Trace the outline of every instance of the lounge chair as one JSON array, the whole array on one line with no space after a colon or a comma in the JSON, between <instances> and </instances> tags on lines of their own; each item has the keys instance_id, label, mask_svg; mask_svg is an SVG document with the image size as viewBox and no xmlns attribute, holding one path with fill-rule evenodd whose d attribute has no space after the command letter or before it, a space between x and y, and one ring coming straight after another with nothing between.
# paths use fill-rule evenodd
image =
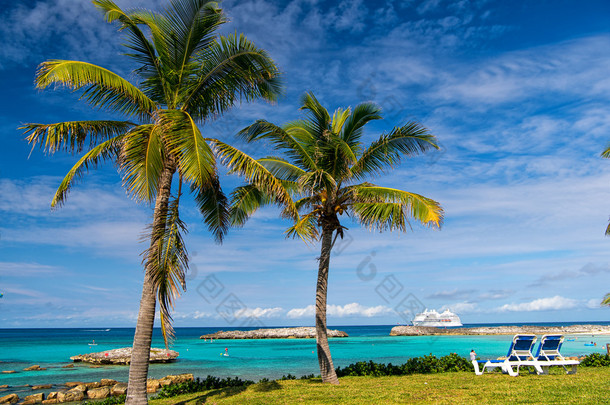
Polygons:
<instances>
[{"instance_id":1,"label":"lounge chair","mask_svg":"<svg viewBox=\"0 0 610 405\"><path fill-rule=\"evenodd\" d=\"M535 357L532 353L532 349L537 339L535 335L514 335L505 360L492 360L473 362L475 369L475 373L478 375L482 375L486 369L490 370L494 368L500 367L503 373L506 373L512 376L517 376L519 372L519 368L523 365L532 366L536 366L530 362ZM484 363L482 370L479 371L478 363ZM544 372L541 368L536 371ZM517 367L515 372L513 366Z\"/></svg>"},{"instance_id":2,"label":"lounge chair","mask_svg":"<svg viewBox=\"0 0 610 405\"><path fill-rule=\"evenodd\" d=\"M563 340L563 336L559 335L547 335L543 336L537 350L534 356L531 351L536 341L535 335L516 335L513 339L506 359L502 360L497 360L479 361L484 364L483 369L479 372L478 363L474 364L476 375L482 375L485 370L501 367L502 371L512 376L518 376L520 367L524 366L533 367L537 374L548 374L550 366L562 366L568 374L574 374L579 361L575 360L567 360L559 353ZM568 370L567 366L571 366L571 370ZM516 366L516 370L512 367Z\"/></svg>"},{"instance_id":3,"label":"lounge chair","mask_svg":"<svg viewBox=\"0 0 610 405\"><path fill-rule=\"evenodd\" d=\"M561 355L560 350L564 340L563 335L544 335L541 340L537 350L534 356L534 358L538 363L542 370L542 374L548 374L549 368L552 366L562 366L568 374L575 374L579 363L579 360L570 360L566 359ZM570 370L565 366L571 366Z\"/></svg>"}]
</instances>

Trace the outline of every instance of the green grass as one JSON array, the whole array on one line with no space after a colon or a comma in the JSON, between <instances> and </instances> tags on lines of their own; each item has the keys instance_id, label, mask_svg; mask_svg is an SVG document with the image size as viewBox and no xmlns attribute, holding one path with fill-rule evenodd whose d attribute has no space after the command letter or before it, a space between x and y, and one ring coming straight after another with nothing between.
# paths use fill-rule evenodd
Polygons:
<instances>
[{"instance_id":1,"label":"green grass","mask_svg":"<svg viewBox=\"0 0 610 405\"><path fill-rule=\"evenodd\" d=\"M383 404L390 403L458 404L601 404L610 402L610 368L588 368L580 367L576 375L567 375L558 371L546 376L531 375L523 371L519 377L512 377L498 373L491 373L476 377L473 372L452 372L437 374L417 374L406 376L378 377L342 377L340 386L332 386L321 383L320 379L279 381L255 384L247 387L237 387L213 390L165 399L150 401L156 405L183 404L318 404Z\"/></svg>"}]
</instances>

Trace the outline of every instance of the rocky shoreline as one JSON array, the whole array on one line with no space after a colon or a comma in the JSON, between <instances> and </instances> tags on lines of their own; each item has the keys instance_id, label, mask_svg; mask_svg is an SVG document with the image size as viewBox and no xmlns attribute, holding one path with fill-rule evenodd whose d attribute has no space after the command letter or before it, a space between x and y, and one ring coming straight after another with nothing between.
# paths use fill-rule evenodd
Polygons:
<instances>
[{"instance_id":1,"label":"rocky shoreline","mask_svg":"<svg viewBox=\"0 0 610 405\"><path fill-rule=\"evenodd\" d=\"M99 400L115 396L125 395L127 390L127 384L110 379L102 379L98 382L67 382L61 386L59 386L57 391L52 391L47 393L41 392L26 396L22 399L16 394L11 394L0 397L0 404L15 404L19 402L22 405L45 404L55 404L69 402L75 402L87 400ZM147 379L147 393L154 393L162 387L168 385L176 384L195 380L193 374L181 374L179 375L169 375L160 379ZM32 391L44 389L52 389L56 386L50 384L31 386ZM7 385L0 386L0 391L11 387Z\"/></svg>"},{"instance_id":2,"label":"rocky shoreline","mask_svg":"<svg viewBox=\"0 0 610 405\"><path fill-rule=\"evenodd\" d=\"M246 331L242 331L238 330L234 331L221 331L211 334L202 335L199 339L260 339L283 338L315 338L316 336L315 327L296 327L292 328L278 328L262 329ZM348 337L348 333L338 330L327 330L328 337Z\"/></svg>"},{"instance_id":3,"label":"rocky shoreline","mask_svg":"<svg viewBox=\"0 0 610 405\"><path fill-rule=\"evenodd\" d=\"M102 364L125 365L129 364L131 359L131 353L132 347L116 349L93 353L83 354L70 357L74 362L84 362L94 364ZM151 348L150 353L150 363L165 363L174 361L179 356L178 352L171 350L155 348Z\"/></svg>"},{"instance_id":4,"label":"rocky shoreline","mask_svg":"<svg viewBox=\"0 0 610 405\"><path fill-rule=\"evenodd\" d=\"M448 329L432 327L412 326L397 326L392 328L389 336L419 336L442 335L504 335L527 334L535 334L539 335L550 334L610 334L610 326L598 325L576 325L556 327L528 325L526 326L508 326L486 327L458 328L452 328Z\"/></svg>"}]
</instances>

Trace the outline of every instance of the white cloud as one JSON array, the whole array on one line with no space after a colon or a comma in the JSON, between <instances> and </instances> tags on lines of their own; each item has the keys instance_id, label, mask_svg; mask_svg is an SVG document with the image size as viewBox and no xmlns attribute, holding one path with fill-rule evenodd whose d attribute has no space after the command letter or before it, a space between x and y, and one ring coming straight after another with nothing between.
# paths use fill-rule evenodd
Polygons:
<instances>
[{"instance_id":1,"label":"white cloud","mask_svg":"<svg viewBox=\"0 0 610 405\"><path fill-rule=\"evenodd\" d=\"M556 295L558 296L537 299L530 302L526 302L517 304L506 304L498 308L498 312L521 312L542 311L553 310L572 309L577 307L579 303L578 300L563 297Z\"/></svg>"},{"instance_id":2,"label":"white cloud","mask_svg":"<svg viewBox=\"0 0 610 405\"><path fill-rule=\"evenodd\" d=\"M357 303L352 303L341 306L342 305L327 305L327 316L342 317L367 317L367 318L392 314L393 309L382 305L371 307L367 307ZM315 313L315 305L310 305L304 308L294 308L287 312L286 316L289 318L313 317Z\"/></svg>"},{"instance_id":3,"label":"white cloud","mask_svg":"<svg viewBox=\"0 0 610 405\"><path fill-rule=\"evenodd\" d=\"M448 309L451 311L460 315L469 313L478 312L479 310L478 304L470 302L460 302L445 306L443 309Z\"/></svg>"},{"instance_id":4,"label":"white cloud","mask_svg":"<svg viewBox=\"0 0 610 405\"><path fill-rule=\"evenodd\" d=\"M277 317L281 315L284 311L281 307L263 308L258 307L256 308L246 308L237 312L234 316L241 318L255 317L258 318L268 318Z\"/></svg>"}]
</instances>

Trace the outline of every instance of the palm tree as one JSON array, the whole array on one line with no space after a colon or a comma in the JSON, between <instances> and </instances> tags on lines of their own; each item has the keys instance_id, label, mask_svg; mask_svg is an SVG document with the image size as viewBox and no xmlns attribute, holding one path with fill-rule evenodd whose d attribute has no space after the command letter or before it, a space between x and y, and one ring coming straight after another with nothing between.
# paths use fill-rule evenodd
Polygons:
<instances>
[{"instance_id":1,"label":"palm tree","mask_svg":"<svg viewBox=\"0 0 610 405\"><path fill-rule=\"evenodd\" d=\"M340 215L346 214L370 230L392 230L407 231L410 217L426 225L441 226L444 211L437 202L420 195L392 188L378 186L365 180L397 165L403 156L411 157L437 147L434 136L418 123L410 122L385 134L365 148L361 141L365 125L370 121L381 119L381 109L373 103L360 103L353 111L349 108L336 110L332 117L312 94L305 94L302 108L306 113L306 118L278 126L263 120L257 121L239 133L249 142L264 139L270 141L278 151L282 151L285 157L268 157L255 161L262 173L272 173L294 198L298 213L293 224L286 232L289 237L299 237L307 242L321 241L316 293L315 319L318 359L323 382L338 384L328 343L326 323L327 287L331 251L337 237L343 237L345 227L340 222ZM293 217L291 205L287 206L274 195L262 190L255 182L235 189L232 197L231 218L234 225L243 225L249 216L262 205L275 203L284 206L283 216ZM228 166L236 173L250 174L257 169L252 162L227 145L217 144L218 150Z\"/></svg>"},{"instance_id":2,"label":"palm tree","mask_svg":"<svg viewBox=\"0 0 610 405\"><path fill-rule=\"evenodd\" d=\"M601 303L601 305L606 306L610 306L610 293L607 293ZM601 157L606 158L610 158L610 146L609 146L602 152ZM606 236L610 236L610 221L606 229L605 234Z\"/></svg>"},{"instance_id":3,"label":"palm tree","mask_svg":"<svg viewBox=\"0 0 610 405\"><path fill-rule=\"evenodd\" d=\"M157 299L159 303L161 324L166 345L173 336L171 308L181 289L186 289L184 275L189 262L183 240L186 229L179 216L179 204L183 185L188 186L207 225L220 242L229 227L228 200L220 188L215 156L207 138L203 137L197 125L220 115L238 101L260 99L275 101L280 89L279 72L271 58L242 35L217 36L216 31L227 20L216 3L203 0L174 0L162 13L139 10L124 11L110 0L94 0L93 4L102 11L108 23L117 22L120 31L127 33L128 54L137 64L134 73L139 81L136 85L104 68L82 61L50 60L40 64L36 77L36 88L44 89L51 85L63 86L81 93L81 98L93 106L121 116L127 120L76 121L47 124L27 124L23 126L29 143L51 153L61 150L74 153L86 151L62 181L52 201L53 207L63 204L73 183L88 170L105 161L112 161L117 165L127 191L135 200L155 204L150 229L150 244L144 255L145 274L130 366L127 404L147 404L146 387L151 339ZM270 187L269 192L278 192Z\"/></svg>"}]
</instances>

